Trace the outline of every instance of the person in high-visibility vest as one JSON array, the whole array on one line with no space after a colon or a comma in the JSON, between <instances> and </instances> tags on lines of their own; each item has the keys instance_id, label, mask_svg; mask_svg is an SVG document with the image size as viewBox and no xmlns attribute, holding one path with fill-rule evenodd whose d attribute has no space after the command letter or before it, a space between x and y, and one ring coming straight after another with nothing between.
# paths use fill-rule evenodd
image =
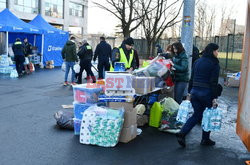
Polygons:
<instances>
[{"instance_id":1,"label":"person in high-visibility vest","mask_svg":"<svg viewBox=\"0 0 250 165\"><path fill-rule=\"evenodd\" d=\"M136 67L136 61L133 48L134 42L133 38L131 37L130 37L126 39L119 48L114 48L112 52L112 61L111 70L110 68L111 72L113 68L115 62L121 62L125 63L125 68L127 71L131 71L135 69Z\"/></svg>"},{"instance_id":2,"label":"person in high-visibility vest","mask_svg":"<svg viewBox=\"0 0 250 165\"><path fill-rule=\"evenodd\" d=\"M83 45L79 48L79 52L76 54L79 56L80 60L80 71L78 75L78 79L77 83L80 84L82 83L82 73L85 69L87 73L87 81L89 82L90 79L92 79L92 82L95 83L96 81L96 79L91 69L92 64L91 63L92 58L93 56L93 52L92 47L88 44L86 40L83 40L82 43Z\"/></svg>"}]
</instances>

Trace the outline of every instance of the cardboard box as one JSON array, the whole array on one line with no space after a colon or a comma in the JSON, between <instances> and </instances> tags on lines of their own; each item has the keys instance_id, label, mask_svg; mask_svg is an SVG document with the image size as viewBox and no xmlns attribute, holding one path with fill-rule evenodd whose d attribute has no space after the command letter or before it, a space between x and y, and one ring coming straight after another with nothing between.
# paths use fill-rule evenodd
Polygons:
<instances>
[{"instance_id":1,"label":"cardboard box","mask_svg":"<svg viewBox=\"0 0 250 165\"><path fill-rule=\"evenodd\" d=\"M46 68L49 69L53 69L54 67L54 65L46 65Z\"/></svg>"},{"instance_id":2,"label":"cardboard box","mask_svg":"<svg viewBox=\"0 0 250 165\"><path fill-rule=\"evenodd\" d=\"M136 138L137 134L137 126L136 124L134 125L129 126L131 127L123 128L120 135L119 142L126 143L127 143L135 138Z\"/></svg>"},{"instance_id":3,"label":"cardboard box","mask_svg":"<svg viewBox=\"0 0 250 165\"><path fill-rule=\"evenodd\" d=\"M227 86L230 87L239 87L240 85L240 80L236 79L233 77L228 77L226 83Z\"/></svg>"},{"instance_id":4,"label":"cardboard box","mask_svg":"<svg viewBox=\"0 0 250 165\"><path fill-rule=\"evenodd\" d=\"M155 89L155 78L153 77L134 77L133 80L133 84L132 82L133 87L135 90L137 94L145 94L149 93Z\"/></svg>"},{"instance_id":5,"label":"cardboard box","mask_svg":"<svg viewBox=\"0 0 250 165\"><path fill-rule=\"evenodd\" d=\"M125 112L124 113L124 122L123 127L126 128L132 126L130 125L135 125L137 122L137 116L136 109L133 108L133 103L121 102L109 102L108 105L111 108L117 109L119 108L124 107Z\"/></svg>"},{"instance_id":6,"label":"cardboard box","mask_svg":"<svg viewBox=\"0 0 250 165\"><path fill-rule=\"evenodd\" d=\"M52 60L48 61L46 61L46 65L54 65L54 61Z\"/></svg>"}]
</instances>

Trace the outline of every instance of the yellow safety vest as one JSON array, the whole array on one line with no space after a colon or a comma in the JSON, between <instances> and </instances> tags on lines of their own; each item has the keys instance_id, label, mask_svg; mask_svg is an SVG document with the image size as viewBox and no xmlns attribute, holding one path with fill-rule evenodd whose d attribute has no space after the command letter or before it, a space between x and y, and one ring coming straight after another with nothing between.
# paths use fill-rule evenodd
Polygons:
<instances>
[{"instance_id":1,"label":"yellow safety vest","mask_svg":"<svg viewBox=\"0 0 250 165\"><path fill-rule=\"evenodd\" d=\"M118 62L124 62L125 63L125 67L126 69L130 68L133 60L134 55L134 51L133 48L130 54L130 58L129 61L128 61L126 56L122 48L119 48L120 56L120 61ZM110 71L114 71L114 69L112 65L112 62L110 65Z\"/></svg>"},{"instance_id":2,"label":"yellow safety vest","mask_svg":"<svg viewBox=\"0 0 250 165\"><path fill-rule=\"evenodd\" d=\"M129 61L128 61L126 56L122 48L119 48L120 54L120 61L118 62L124 62L125 63L125 67L126 69L130 68L134 57L134 51L132 48L132 52L131 50Z\"/></svg>"},{"instance_id":3,"label":"yellow safety vest","mask_svg":"<svg viewBox=\"0 0 250 165\"><path fill-rule=\"evenodd\" d=\"M91 50L92 49L90 45L88 45L86 46L87 50Z\"/></svg>"}]
</instances>

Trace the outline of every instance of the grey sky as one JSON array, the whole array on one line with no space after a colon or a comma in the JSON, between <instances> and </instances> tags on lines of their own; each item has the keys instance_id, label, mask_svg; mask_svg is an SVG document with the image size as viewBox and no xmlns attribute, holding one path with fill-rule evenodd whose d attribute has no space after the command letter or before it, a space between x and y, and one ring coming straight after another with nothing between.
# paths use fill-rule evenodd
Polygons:
<instances>
[{"instance_id":1,"label":"grey sky","mask_svg":"<svg viewBox=\"0 0 250 165\"><path fill-rule=\"evenodd\" d=\"M110 35L111 34L115 32L115 26L119 23L117 19L114 16L108 12L97 7L94 7L93 3L92 3L94 0L89 0L89 7L88 28L88 33L102 33ZM244 25L245 23L246 10L247 4L247 0L206 0L206 1L209 6L213 6L216 8L216 12L220 13L221 8L224 6L229 6L229 7L233 6L234 10L233 19L235 18L237 20L237 24ZM104 0L95 0L96 1L100 3L102 3L106 1Z\"/></svg>"}]
</instances>

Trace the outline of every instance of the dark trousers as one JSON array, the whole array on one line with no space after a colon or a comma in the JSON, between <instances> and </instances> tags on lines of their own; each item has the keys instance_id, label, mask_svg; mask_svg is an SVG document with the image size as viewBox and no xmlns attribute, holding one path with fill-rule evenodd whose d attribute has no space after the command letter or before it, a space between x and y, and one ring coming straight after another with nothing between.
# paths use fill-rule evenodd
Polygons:
<instances>
[{"instance_id":1,"label":"dark trousers","mask_svg":"<svg viewBox=\"0 0 250 165\"><path fill-rule=\"evenodd\" d=\"M91 60L81 60L80 63L80 71L78 75L78 81L77 83L81 84L82 82L82 74L84 70L87 72L87 81L90 80L91 77L94 83L96 80L96 79L91 69L92 63L91 65Z\"/></svg>"},{"instance_id":2,"label":"dark trousers","mask_svg":"<svg viewBox=\"0 0 250 165\"><path fill-rule=\"evenodd\" d=\"M196 87L191 90L191 102L194 109L194 114L190 117L182 128L181 131L184 135L188 134L195 125L202 120L204 109L205 111L206 107L211 108L212 106L212 99L211 90L207 88L202 88ZM205 132L203 129L202 134L202 139L206 140L209 139L210 134L210 130L209 132Z\"/></svg>"},{"instance_id":3,"label":"dark trousers","mask_svg":"<svg viewBox=\"0 0 250 165\"><path fill-rule=\"evenodd\" d=\"M20 56L18 55L14 57L14 59L16 63L16 69L19 75L20 74L21 74L24 68L24 63L25 59L24 56Z\"/></svg>"},{"instance_id":4,"label":"dark trousers","mask_svg":"<svg viewBox=\"0 0 250 165\"><path fill-rule=\"evenodd\" d=\"M99 79L103 79L104 77L104 73L103 75L104 70L107 71L109 71L110 67L110 65L108 61L99 61L98 64L98 71Z\"/></svg>"},{"instance_id":5,"label":"dark trousers","mask_svg":"<svg viewBox=\"0 0 250 165\"><path fill-rule=\"evenodd\" d=\"M186 87L187 89L188 82L175 82L174 91L174 97L175 101L179 104L181 104L185 91Z\"/></svg>"}]
</instances>

